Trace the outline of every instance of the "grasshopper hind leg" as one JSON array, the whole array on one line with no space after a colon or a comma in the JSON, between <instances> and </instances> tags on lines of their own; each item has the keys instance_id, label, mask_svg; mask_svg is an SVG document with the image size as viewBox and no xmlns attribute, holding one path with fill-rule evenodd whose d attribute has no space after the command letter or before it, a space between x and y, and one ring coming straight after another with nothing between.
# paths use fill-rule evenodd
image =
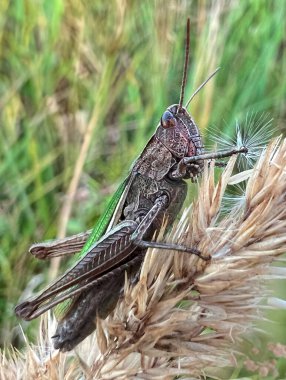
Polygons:
<instances>
[{"instance_id":1,"label":"grasshopper hind leg","mask_svg":"<svg viewBox=\"0 0 286 380\"><path fill-rule=\"evenodd\" d=\"M96 329L96 316L104 318L112 311L116 304L124 281L124 276L123 274L117 278L115 284L111 284L110 281L106 281L81 294L76 303L76 307L68 314L68 318L65 318L59 322L53 338L54 349L59 349L63 352L72 350L72 349Z\"/></svg>"},{"instance_id":2,"label":"grasshopper hind leg","mask_svg":"<svg viewBox=\"0 0 286 380\"><path fill-rule=\"evenodd\" d=\"M97 284L92 287L81 294L76 301L74 306L64 318L59 321L56 331L53 337L54 348L64 352L72 350L78 344L82 341L96 329L96 316L104 320L114 309L122 291L125 279L125 270L129 275L134 276L138 271L141 265L144 255L145 250L137 250L134 252L135 258L110 272Z\"/></svg>"},{"instance_id":3,"label":"grasshopper hind leg","mask_svg":"<svg viewBox=\"0 0 286 380\"><path fill-rule=\"evenodd\" d=\"M131 236L131 239L136 246L147 249L148 248L155 248L169 250L175 250L192 254L197 256L205 261L209 261L211 258L210 256L206 256L197 249L192 247L188 247L181 245L162 242L158 242L148 241L144 240L146 234L148 230L152 224L156 219L161 212L168 206L169 200L167 195L163 194L158 198L153 206L140 222L138 226Z\"/></svg>"}]
</instances>

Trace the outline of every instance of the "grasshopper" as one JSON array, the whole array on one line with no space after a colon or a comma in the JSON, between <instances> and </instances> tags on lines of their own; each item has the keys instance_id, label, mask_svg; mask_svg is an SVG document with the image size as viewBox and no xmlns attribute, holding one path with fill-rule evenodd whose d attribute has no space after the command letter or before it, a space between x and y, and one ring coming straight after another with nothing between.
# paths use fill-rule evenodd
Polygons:
<instances>
[{"instance_id":1,"label":"grasshopper","mask_svg":"<svg viewBox=\"0 0 286 380\"><path fill-rule=\"evenodd\" d=\"M162 242L152 241L155 232L160 230L163 220L167 220L167 227L172 225L181 208L186 197L187 187L186 179L195 180L204 167L204 160L225 157L242 152L246 153L246 148L218 153L205 154L199 129L183 104L189 56L190 22L188 18L187 25L184 68L179 103L169 106L163 114L154 134L150 139L142 152L133 165L128 176L119 187L113 196L105 212L92 230L64 239L31 245L30 252L38 258L48 258L64 255L75 254L78 260L75 265L34 298L19 304L15 309L17 315L26 320L32 320L53 307L58 320L58 325L53 339L54 347L63 351L71 350L96 329L95 317L105 318L114 308L124 284L125 274L133 275L137 273L148 247L186 252L196 255L203 260L210 260L209 256L200 252L197 248ZM215 71L195 92L187 104L215 73Z\"/></svg>"}]
</instances>

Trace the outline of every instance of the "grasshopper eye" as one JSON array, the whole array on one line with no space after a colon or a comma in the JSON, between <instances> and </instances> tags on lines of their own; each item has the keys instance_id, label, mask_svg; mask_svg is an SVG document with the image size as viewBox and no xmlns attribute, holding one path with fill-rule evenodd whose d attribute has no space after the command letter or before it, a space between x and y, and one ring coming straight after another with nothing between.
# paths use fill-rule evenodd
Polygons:
<instances>
[{"instance_id":1,"label":"grasshopper eye","mask_svg":"<svg viewBox=\"0 0 286 380\"><path fill-rule=\"evenodd\" d=\"M176 119L173 114L169 111L165 111L161 118L161 126L165 129L166 129L177 126L176 125Z\"/></svg>"}]
</instances>

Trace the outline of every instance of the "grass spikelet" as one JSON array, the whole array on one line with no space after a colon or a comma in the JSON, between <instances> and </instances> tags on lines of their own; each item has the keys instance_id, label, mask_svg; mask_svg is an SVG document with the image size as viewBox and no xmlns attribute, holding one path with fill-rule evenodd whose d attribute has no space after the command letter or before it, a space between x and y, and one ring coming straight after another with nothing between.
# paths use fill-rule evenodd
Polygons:
<instances>
[{"instance_id":1,"label":"grass spikelet","mask_svg":"<svg viewBox=\"0 0 286 380\"><path fill-rule=\"evenodd\" d=\"M79 379L83 374L86 378L115 379L171 379L182 374L196 380L205 376L223 378L218 369L236 365L236 358L242 355L238 346L246 334L255 331L255 323L262 318L264 305L268 300L267 280L285 277L285 270L270 264L281 256L286 251L286 211L285 204L286 182L286 141L277 138L269 144L248 176L244 197L240 200L241 208L236 207L227 215L221 211L223 198L227 185L233 181L232 173L236 158L232 156L219 179L215 182L214 165L206 167L199 186L198 197L191 209L183 213L181 220L168 234L170 241L196 247L207 257L213 257L209 262L192 255L152 249L147 252L141 271L139 281L134 285L126 279L124 294L111 315L105 321L99 321L98 331L83 342L74 352L66 354L47 353L49 332L45 333L38 348L28 347L25 356L11 350L7 357L2 353L0 373L4 379L19 379L32 378L31 374L41 379ZM268 307L282 307L286 304L272 295L269 299ZM256 367L249 359L244 366L254 371ZM284 356L284 349L279 348L279 355ZM265 373L273 370L268 366Z\"/></svg>"},{"instance_id":2,"label":"grass spikelet","mask_svg":"<svg viewBox=\"0 0 286 380\"><path fill-rule=\"evenodd\" d=\"M248 148L248 153L240 155L237 160L237 165L240 170L245 170L253 167L259 157L269 141L274 136L275 130L272 125L273 121L268 113L260 113L250 112L241 120L236 120L235 128L233 128L234 134L233 136L228 136L219 132L219 128L214 128L210 130L210 140L215 143L220 150L229 150L235 148L239 148L243 146Z\"/></svg>"}]
</instances>

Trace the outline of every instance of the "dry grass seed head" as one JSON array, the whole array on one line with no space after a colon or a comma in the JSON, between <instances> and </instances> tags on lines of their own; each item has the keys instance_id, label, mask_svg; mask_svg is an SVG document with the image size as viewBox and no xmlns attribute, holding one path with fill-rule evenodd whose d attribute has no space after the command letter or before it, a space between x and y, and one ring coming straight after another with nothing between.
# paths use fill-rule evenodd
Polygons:
<instances>
[{"instance_id":1,"label":"dry grass seed head","mask_svg":"<svg viewBox=\"0 0 286 380\"><path fill-rule=\"evenodd\" d=\"M165 251L149 250L145 258L138 283L134 286L126 280L124 295L111 315L104 321L98 321L97 342L94 335L87 339L77 348L78 356L73 353L42 359L46 356L48 336L41 341L39 351L28 347L25 359L18 353L11 354L9 358L2 355L1 371L6 373L6 378L28 378L32 374L37 378L79 378L79 372L85 373L86 378L119 379L133 378L150 379L170 379L183 373L195 379L207 374L215 376L217 368L235 364L236 344L246 332L253 331L253 322L262 318L261 301L268 295L263 280L281 276L270 263L286 249L285 169L286 165L286 142L275 139L262 154L256 166L240 178L249 177L241 210L236 208L227 216L220 215L221 203L227 184L238 180L240 176L231 177L236 157L232 157L217 183L214 179L214 165L205 168L197 199L190 210L184 213L178 226L174 226L166 238L190 246L197 246L206 256L210 254L213 258L209 263L193 255Z\"/></svg>"}]
</instances>

